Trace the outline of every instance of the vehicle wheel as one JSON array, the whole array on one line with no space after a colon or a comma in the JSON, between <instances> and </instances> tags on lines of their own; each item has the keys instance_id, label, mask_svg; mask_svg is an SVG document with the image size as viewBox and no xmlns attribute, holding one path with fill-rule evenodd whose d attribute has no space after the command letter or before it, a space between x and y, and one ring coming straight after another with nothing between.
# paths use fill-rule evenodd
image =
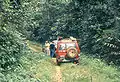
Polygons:
<instances>
[{"instance_id":1,"label":"vehicle wheel","mask_svg":"<svg viewBox=\"0 0 120 82\"><path fill-rule=\"evenodd\" d=\"M60 61L59 63L58 59L56 59L56 63L59 67L60 65Z\"/></svg>"},{"instance_id":2,"label":"vehicle wheel","mask_svg":"<svg viewBox=\"0 0 120 82\"><path fill-rule=\"evenodd\" d=\"M77 61L74 61L74 65L75 64L79 65L79 60L75 60Z\"/></svg>"}]
</instances>

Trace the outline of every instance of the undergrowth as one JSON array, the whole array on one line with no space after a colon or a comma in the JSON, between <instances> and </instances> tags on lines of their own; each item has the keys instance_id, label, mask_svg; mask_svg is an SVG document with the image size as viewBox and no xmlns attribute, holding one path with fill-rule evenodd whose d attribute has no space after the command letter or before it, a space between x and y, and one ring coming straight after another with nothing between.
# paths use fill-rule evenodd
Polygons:
<instances>
[{"instance_id":1,"label":"undergrowth","mask_svg":"<svg viewBox=\"0 0 120 82\"><path fill-rule=\"evenodd\" d=\"M63 78L63 82L119 82L120 80L120 70L116 67L111 65L111 67L109 64L109 66L104 62L99 59L95 59L91 57L89 57L83 54L81 54L80 61L80 65L76 66L70 63L66 65L67 64L62 64L62 70Z\"/></svg>"},{"instance_id":2,"label":"undergrowth","mask_svg":"<svg viewBox=\"0 0 120 82\"><path fill-rule=\"evenodd\" d=\"M50 58L45 54L41 52L42 53L36 53L31 50L30 49L26 47L26 48L23 53L23 56L21 56L19 65L15 68L9 71L1 72L0 75L0 82L38 82L36 81L41 82L49 82L51 79L52 74L51 73L53 69L52 67L53 67L50 61ZM45 67L49 66L48 67L48 68Z\"/></svg>"}]
</instances>

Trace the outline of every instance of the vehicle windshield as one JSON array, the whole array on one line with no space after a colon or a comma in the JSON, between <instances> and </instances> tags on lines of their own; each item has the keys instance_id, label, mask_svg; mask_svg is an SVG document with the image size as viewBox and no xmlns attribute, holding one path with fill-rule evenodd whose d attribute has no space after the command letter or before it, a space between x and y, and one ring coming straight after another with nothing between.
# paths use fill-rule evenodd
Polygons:
<instances>
[{"instance_id":1,"label":"vehicle windshield","mask_svg":"<svg viewBox=\"0 0 120 82\"><path fill-rule=\"evenodd\" d=\"M69 47L73 47L76 48L76 47L75 43L61 43L59 49L59 50L63 50L69 48Z\"/></svg>"}]
</instances>

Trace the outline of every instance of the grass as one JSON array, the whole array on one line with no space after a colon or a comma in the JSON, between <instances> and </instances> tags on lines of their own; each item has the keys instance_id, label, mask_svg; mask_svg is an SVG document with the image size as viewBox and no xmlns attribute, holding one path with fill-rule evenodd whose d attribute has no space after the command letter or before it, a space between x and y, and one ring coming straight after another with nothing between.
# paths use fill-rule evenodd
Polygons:
<instances>
[{"instance_id":1,"label":"grass","mask_svg":"<svg viewBox=\"0 0 120 82\"><path fill-rule=\"evenodd\" d=\"M54 64L51 63L51 58L47 56L45 56L47 55L41 52L42 53L35 53L35 51L33 55L31 52L28 56L21 58L21 62L23 66L26 70L27 71L29 72L29 76L38 80L41 82L52 82L52 77L55 70L54 68Z\"/></svg>"},{"instance_id":2,"label":"grass","mask_svg":"<svg viewBox=\"0 0 120 82\"><path fill-rule=\"evenodd\" d=\"M81 54L81 56L80 65L76 66L70 63L66 65L67 64L62 64L61 66L63 78L63 82L119 82L120 80L120 70L119 70L115 67L106 65L106 64L98 59L94 59L86 56L83 54Z\"/></svg>"}]
</instances>

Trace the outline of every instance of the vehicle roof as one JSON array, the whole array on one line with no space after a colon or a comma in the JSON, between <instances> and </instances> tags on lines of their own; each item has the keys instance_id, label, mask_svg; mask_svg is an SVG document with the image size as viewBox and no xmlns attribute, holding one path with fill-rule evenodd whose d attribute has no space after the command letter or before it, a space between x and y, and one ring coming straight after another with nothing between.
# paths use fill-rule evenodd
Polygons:
<instances>
[{"instance_id":1,"label":"vehicle roof","mask_svg":"<svg viewBox=\"0 0 120 82\"><path fill-rule=\"evenodd\" d=\"M68 38L69 39L64 39L57 42L61 43L73 43L78 42L76 40L72 40Z\"/></svg>"}]
</instances>

